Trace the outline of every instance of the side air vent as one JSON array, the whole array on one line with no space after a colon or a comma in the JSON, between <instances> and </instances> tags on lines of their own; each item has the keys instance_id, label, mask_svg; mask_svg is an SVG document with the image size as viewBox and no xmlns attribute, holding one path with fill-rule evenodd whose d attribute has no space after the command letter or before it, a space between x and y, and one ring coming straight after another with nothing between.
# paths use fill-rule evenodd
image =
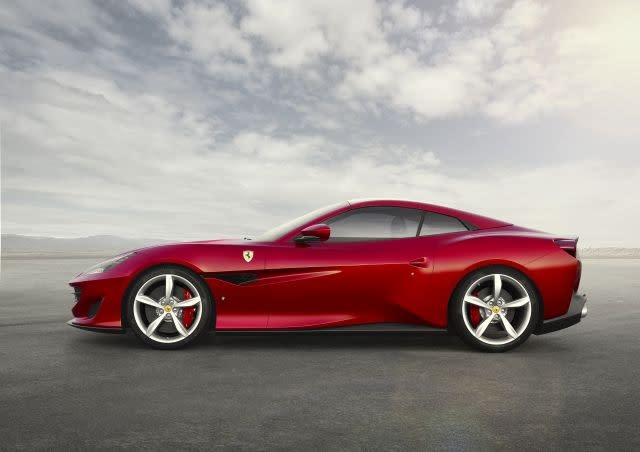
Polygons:
<instances>
[{"instance_id":1,"label":"side air vent","mask_svg":"<svg viewBox=\"0 0 640 452\"><path fill-rule=\"evenodd\" d=\"M209 275L211 276L229 283L235 284L237 285L250 283L258 279L258 274L251 272L227 272L225 273L213 273Z\"/></svg>"}]
</instances>

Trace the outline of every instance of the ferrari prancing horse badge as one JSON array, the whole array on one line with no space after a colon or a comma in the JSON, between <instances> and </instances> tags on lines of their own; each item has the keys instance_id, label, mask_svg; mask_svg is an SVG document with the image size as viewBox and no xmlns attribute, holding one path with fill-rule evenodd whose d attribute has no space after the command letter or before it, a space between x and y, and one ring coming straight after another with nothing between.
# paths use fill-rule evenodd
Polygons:
<instances>
[{"instance_id":1,"label":"ferrari prancing horse badge","mask_svg":"<svg viewBox=\"0 0 640 452\"><path fill-rule=\"evenodd\" d=\"M249 262L253 259L254 253L253 251L249 250L244 250L243 253L244 260L248 263Z\"/></svg>"}]
</instances>

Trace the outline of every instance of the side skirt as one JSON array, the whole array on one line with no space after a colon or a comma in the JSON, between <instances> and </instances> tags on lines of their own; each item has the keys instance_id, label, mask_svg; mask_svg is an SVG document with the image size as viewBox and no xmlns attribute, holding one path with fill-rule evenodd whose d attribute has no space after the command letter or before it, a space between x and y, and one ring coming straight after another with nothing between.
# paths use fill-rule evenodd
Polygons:
<instances>
[{"instance_id":1,"label":"side skirt","mask_svg":"<svg viewBox=\"0 0 640 452\"><path fill-rule=\"evenodd\" d=\"M306 329L297 328L293 329L265 329L255 330L257 329L248 330L234 329L216 330L216 334L264 334L275 333L279 334L286 333L292 334L319 333L416 333L447 334L449 330L445 329L411 324L387 323L381 323L377 324L353 325L337 327L333 327Z\"/></svg>"}]
</instances>

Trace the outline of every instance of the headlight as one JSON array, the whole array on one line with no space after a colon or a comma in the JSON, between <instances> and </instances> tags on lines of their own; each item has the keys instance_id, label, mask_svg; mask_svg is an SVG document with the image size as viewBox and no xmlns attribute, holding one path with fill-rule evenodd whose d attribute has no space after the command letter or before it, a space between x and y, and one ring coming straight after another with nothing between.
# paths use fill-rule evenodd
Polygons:
<instances>
[{"instance_id":1,"label":"headlight","mask_svg":"<svg viewBox=\"0 0 640 452\"><path fill-rule=\"evenodd\" d=\"M127 259L135 253L133 252L129 252L112 258L96 264L83 272L83 274L92 274L101 273L110 269L121 263Z\"/></svg>"}]
</instances>

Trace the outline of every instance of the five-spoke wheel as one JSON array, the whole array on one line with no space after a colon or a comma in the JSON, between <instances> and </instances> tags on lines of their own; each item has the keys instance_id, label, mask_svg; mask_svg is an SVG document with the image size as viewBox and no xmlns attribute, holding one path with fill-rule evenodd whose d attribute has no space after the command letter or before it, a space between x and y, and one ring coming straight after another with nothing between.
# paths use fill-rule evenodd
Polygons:
<instances>
[{"instance_id":1,"label":"five-spoke wheel","mask_svg":"<svg viewBox=\"0 0 640 452\"><path fill-rule=\"evenodd\" d=\"M504 351L521 343L530 335L538 317L538 301L536 292L527 278L515 270L501 267L474 272L466 278L457 290L454 298L459 300L453 308L451 321L462 338L473 346L490 351Z\"/></svg>"},{"instance_id":2,"label":"five-spoke wheel","mask_svg":"<svg viewBox=\"0 0 640 452\"><path fill-rule=\"evenodd\" d=\"M193 340L203 331L211 316L211 304L207 290L200 278L181 268L166 267L157 269L144 275L136 281L132 289L128 307L128 314L129 324L139 338L150 345L160 348L175 348L185 345Z\"/></svg>"}]
</instances>

